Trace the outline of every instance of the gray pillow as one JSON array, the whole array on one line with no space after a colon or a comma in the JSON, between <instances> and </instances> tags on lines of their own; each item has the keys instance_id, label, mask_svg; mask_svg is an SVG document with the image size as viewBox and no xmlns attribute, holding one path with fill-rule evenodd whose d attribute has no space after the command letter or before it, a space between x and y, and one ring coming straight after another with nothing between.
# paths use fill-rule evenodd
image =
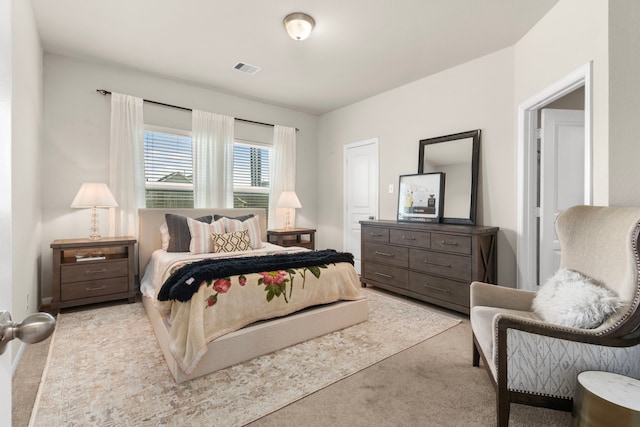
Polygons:
<instances>
[{"instance_id":1,"label":"gray pillow","mask_svg":"<svg viewBox=\"0 0 640 427\"><path fill-rule=\"evenodd\" d=\"M170 237L167 252L189 252L191 237L190 231L187 222L187 217L179 215L167 213L165 217L169 235ZM210 224L212 220L212 215L193 218L198 221Z\"/></svg>"},{"instance_id":2,"label":"gray pillow","mask_svg":"<svg viewBox=\"0 0 640 427\"><path fill-rule=\"evenodd\" d=\"M250 214L233 217L224 215L220 215L214 214L213 219L214 217L214 221L217 221L222 218L234 219L243 222L248 219L254 217L254 214Z\"/></svg>"}]
</instances>

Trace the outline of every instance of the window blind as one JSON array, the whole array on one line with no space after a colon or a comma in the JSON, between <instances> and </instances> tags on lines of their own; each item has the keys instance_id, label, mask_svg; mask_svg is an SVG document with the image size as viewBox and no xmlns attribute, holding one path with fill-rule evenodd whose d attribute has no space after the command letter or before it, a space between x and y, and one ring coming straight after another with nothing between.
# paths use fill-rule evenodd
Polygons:
<instances>
[{"instance_id":1,"label":"window blind","mask_svg":"<svg viewBox=\"0 0 640 427\"><path fill-rule=\"evenodd\" d=\"M146 196L146 207L151 208L162 207L171 208L193 208L193 189L192 180L193 176L192 161L192 148L190 136L156 131L146 130L144 137Z\"/></svg>"}]
</instances>

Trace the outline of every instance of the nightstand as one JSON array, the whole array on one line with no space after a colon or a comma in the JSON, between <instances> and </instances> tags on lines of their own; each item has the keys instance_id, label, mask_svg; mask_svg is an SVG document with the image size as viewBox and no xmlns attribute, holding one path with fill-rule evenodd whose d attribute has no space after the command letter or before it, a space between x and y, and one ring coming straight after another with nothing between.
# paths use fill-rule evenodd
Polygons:
<instances>
[{"instance_id":1,"label":"nightstand","mask_svg":"<svg viewBox=\"0 0 640 427\"><path fill-rule=\"evenodd\" d=\"M267 230L267 236L268 242L281 246L286 247L294 246L303 247L308 249L315 250L315 229L301 228L291 228L289 229L281 229Z\"/></svg>"},{"instance_id":2,"label":"nightstand","mask_svg":"<svg viewBox=\"0 0 640 427\"><path fill-rule=\"evenodd\" d=\"M131 237L109 237L96 240L91 240L87 238L54 240L50 246L53 250L53 276L51 309L55 312L62 308L122 299L127 299L131 303L135 301L134 259L134 247L136 240Z\"/></svg>"}]
</instances>

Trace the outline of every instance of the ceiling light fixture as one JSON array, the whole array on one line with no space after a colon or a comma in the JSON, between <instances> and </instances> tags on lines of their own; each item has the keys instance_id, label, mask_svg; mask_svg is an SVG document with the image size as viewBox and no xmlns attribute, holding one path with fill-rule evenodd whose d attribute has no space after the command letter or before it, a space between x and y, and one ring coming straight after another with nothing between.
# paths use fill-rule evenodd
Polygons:
<instances>
[{"instance_id":1,"label":"ceiling light fixture","mask_svg":"<svg viewBox=\"0 0 640 427\"><path fill-rule=\"evenodd\" d=\"M305 40L310 34L315 25L314 19L309 15L302 13L291 13L285 17L283 23L290 37L296 40Z\"/></svg>"}]
</instances>

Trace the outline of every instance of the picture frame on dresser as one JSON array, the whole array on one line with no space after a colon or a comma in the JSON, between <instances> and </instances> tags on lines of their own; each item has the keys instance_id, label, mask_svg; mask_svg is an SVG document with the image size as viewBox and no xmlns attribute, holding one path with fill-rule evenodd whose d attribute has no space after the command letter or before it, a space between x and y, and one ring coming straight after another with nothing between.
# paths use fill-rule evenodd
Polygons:
<instances>
[{"instance_id":1,"label":"picture frame on dresser","mask_svg":"<svg viewBox=\"0 0 640 427\"><path fill-rule=\"evenodd\" d=\"M445 174L440 172L427 173L404 175L399 176L397 221L401 222L411 222L434 223L440 222L443 208Z\"/></svg>"}]
</instances>

